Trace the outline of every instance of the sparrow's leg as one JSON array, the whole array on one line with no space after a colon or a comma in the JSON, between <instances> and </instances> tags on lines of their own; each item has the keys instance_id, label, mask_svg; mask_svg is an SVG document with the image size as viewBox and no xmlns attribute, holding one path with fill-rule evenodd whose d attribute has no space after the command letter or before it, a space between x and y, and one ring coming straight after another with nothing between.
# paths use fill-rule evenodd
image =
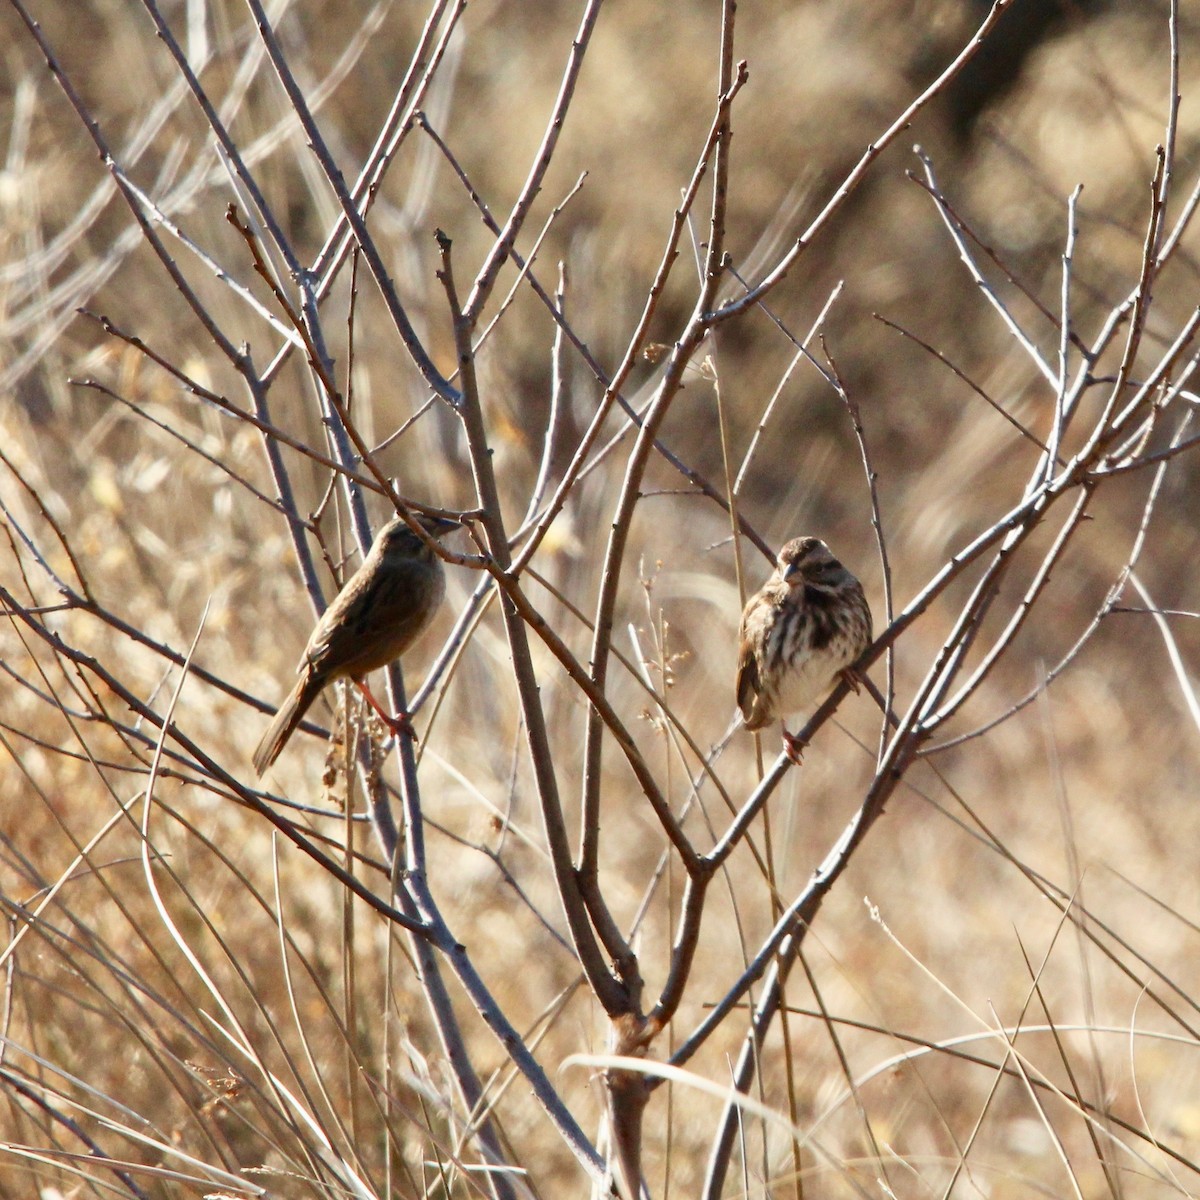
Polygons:
<instances>
[{"instance_id":1,"label":"sparrow's leg","mask_svg":"<svg viewBox=\"0 0 1200 1200\"><path fill-rule=\"evenodd\" d=\"M378 702L364 681L355 679L355 683L367 701L393 736L399 736L402 732L416 741L417 736L408 713L402 712L394 716L389 715Z\"/></svg>"}]
</instances>

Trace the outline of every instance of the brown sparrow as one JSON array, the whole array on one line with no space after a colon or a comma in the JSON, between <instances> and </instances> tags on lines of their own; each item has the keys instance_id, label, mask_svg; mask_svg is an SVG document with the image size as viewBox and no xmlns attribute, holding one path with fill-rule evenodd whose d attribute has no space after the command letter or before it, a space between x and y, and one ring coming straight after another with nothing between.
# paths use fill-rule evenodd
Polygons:
<instances>
[{"instance_id":1,"label":"brown sparrow","mask_svg":"<svg viewBox=\"0 0 1200 1200\"><path fill-rule=\"evenodd\" d=\"M776 569L759 592L748 601L742 615L736 692L745 727L758 730L774 719L807 707L831 688L838 674L846 672L872 641L872 617L861 585L857 578L838 561L820 538L808 536L789 540L779 552ZM799 748L784 726L782 735L790 758L799 762ZM857 683L847 674L856 691Z\"/></svg>"},{"instance_id":2,"label":"brown sparrow","mask_svg":"<svg viewBox=\"0 0 1200 1200\"><path fill-rule=\"evenodd\" d=\"M437 555L397 515L381 528L361 565L325 610L313 631L298 666L298 678L259 743L252 760L259 776L273 763L317 696L329 682L346 678L353 679L392 730L407 723L406 715L395 720L385 715L362 682L364 676L400 657L426 628L443 599L445 588L443 565ZM455 521L419 514L418 521L435 539L460 526Z\"/></svg>"}]
</instances>

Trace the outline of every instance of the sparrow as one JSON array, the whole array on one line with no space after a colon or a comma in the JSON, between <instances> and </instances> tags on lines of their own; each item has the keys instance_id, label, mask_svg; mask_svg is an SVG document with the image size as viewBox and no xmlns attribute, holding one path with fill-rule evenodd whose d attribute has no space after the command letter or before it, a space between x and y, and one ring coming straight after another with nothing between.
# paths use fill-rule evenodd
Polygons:
<instances>
[{"instance_id":1,"label":"sparrow","mask_svg":"<svg viewBox=\"0 0 1200 1200\"><path fill-rule=\"evenodd\" d=\"M818 537L804 536L789 540L779 552L775 571L745 606L741 620L736 695L745 728L756 731L776 718L805 709L829 690L842 673L857 691L857 681L847 672L872 641L872 617L861 584ZM783 737L788 756L799 763L799 745L784 725Z\"/></svg>"},{"instance_id":2,"label":"sparrow","mask_svg":"<svg viewBox=\"0 0 1200 1200\"><path fill-rule=\"evenodd\" d=\"M408 727L406 713L395 719L385 715L363 682L364 676L403 655L429 624L445 596L445 576L441 560L398 515L381 527L360 567L351 576L317 622L301 658L295 683L262 737L252 760L259 777L276 759L318 695L331 681L353 679L392 730ZM418 514L417 521L435 539L460 526L457 521Z\"/></svg>"}]
</instances>

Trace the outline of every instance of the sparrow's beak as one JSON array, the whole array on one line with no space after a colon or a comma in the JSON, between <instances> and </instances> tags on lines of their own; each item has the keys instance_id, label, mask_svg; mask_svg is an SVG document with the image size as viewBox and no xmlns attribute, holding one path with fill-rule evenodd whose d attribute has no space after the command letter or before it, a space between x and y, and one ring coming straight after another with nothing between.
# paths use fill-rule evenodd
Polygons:
<instances>
[{"instance_id":1,"label":"sparrow's beak","mask_svg":"<svg viewBox=\"0 0 1200 1200\"><path fill-rule=\"evenodd\" d=\"M453 519L422 514L419 519L428 533L435 538L439 538L455 530L462 528L461 522Z\"/></svg>"},{"instance_id":2,"label":"sparrow's beak","mask_svg":"<svg viewBox=\"0 0 1200 1200\"><path fill-rule=\"evenodd\" d=\"M805 576L802 566L798 563L792 563L788 567L784 574L783 581L791 587L799 586L805 582Z\"/></svg>"}]
</instances>

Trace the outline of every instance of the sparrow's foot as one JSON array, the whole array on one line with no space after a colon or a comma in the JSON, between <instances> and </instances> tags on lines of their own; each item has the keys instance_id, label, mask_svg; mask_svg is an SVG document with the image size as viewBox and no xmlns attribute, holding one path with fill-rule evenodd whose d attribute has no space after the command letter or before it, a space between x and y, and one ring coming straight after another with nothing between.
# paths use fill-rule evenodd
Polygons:
<instances>
[{"instance_id":1,"label":"sparrow's foot","mask_svg":"<svg viewBox=\"0 0 1200 1200\"><path fill-rule=\"evenodd\" d=\"M785 754L792 763L797 766L803 766L802 751L802 744L798 738L783 727L782 732Z\"/></svg>"}]
</instances>

